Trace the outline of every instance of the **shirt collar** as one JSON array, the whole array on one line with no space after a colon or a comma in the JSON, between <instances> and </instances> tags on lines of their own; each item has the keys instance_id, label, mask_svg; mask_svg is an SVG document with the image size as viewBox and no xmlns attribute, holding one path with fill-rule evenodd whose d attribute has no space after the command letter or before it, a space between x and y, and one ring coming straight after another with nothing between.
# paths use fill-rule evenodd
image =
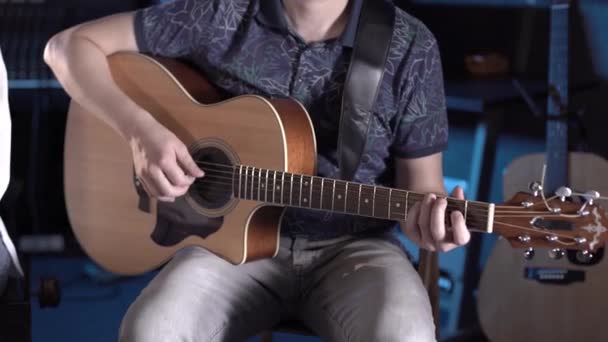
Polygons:
<instances>
[{"instance_id":1,"label":"shirt collar","mask_svg":"<svg viewBox=\"0 0 608 342\"><path fill-rule=\"evenodd\" d=\"M265 25L285 32L289 32L288 25L284 14L284 10L282 0L259 0L259 10L256 17ZM344 46L352 48L354 44L362 6L364 0L350 0L352 5L350 16L343 32L339 39L340 43Z\"/></svg>"}]
</instances>

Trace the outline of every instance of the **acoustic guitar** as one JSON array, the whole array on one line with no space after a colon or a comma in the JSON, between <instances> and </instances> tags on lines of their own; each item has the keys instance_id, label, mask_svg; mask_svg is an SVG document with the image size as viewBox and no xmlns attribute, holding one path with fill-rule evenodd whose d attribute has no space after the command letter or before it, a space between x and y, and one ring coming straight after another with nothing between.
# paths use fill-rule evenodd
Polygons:
<instances>
[{"instance_id":1,"label":"acoustic guitar","mask_svg":"<svg viewBox=\"0 0 608 342\"><path fill-rule=\"evenodd\" d=\"M241 96L222 100L200 73L174 60L123 52L112 55L108 59L115 82L133 100L179 137L188 147L195 161L205 172L205 176L197 180L185 195L171 203L159 202L147 196L134 174L130 147L114 130L75 102L71 103L66 130L65 153L65 193L69 218L76 237L91 258L110 271L121 274L137 274L151 270L163 264L177 251L187 245L198 245L235 264L275 255L278 249L281 218L285 207L297 207L400 221L405 220L409 208L423 198L423 194L403 190L332 179L316 176L316 150L313 126L307 112L297 101L289 99L268 99L258 96ZM604 242L607 235L587 227L606 227L608 223L603 209L590 201L584 207L600 217L576 214L581 205L561 201L557 198L538 199L531 194L519 193L505 205L448 198L448 209L462 211L471 231L500 234L519 247L533 245L552 247L567 245L575 249L594 251L598 241ZM545 230L547 224L565 225L572 229L556 233ZM526 243L519 242L522 236L530 237Z\"/></svg>"},{"instance_id":2,"label":"acoustic guitar","mask_svg":"<svg viewBox=\"0 0 608 342\"><path fill-rule=\"evenodd\" d=\"M524 256L512 252L507 241L499 240L488 259L480 280L478 302L478 310L482 329L491 341L498 342L505 341L604 341L608 339L601 328L608 313L608 301L605 297L605 289L608 284L608 263L604 257L604 245L599 238L592 241L595 253L571 250L566 246L528 250ZM540 175L544 164L548 165L543 184L533 183L530 188L540 196L554 194L582 204L580 212L594 219L597 224L601 221L601 215L583 206L592 197L595 204L608 205L606 198L598 195L608 193L608 183L605 178L608 173L608 161L598 156L588 153L568 151L568 125L567 121L568 101L568 4L563 1L552 6L551 15L549 90L546 153L527 155L513 161L505 170L503 187L506 198L512 195L515 189L524 187L529 181L530 175ZM600 236L607 229L599 224L582 227ZM549 232L563 233L572 227L557 225L545 226ZM581 189L594 189L586 192Z\"/></svg>"}]
</instances>

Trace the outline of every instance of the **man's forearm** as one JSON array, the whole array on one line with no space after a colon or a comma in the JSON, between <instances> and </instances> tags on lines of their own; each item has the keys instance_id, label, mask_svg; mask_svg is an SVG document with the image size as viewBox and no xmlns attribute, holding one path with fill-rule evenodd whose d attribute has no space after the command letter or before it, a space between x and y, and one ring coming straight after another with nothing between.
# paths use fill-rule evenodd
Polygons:
<instances>
[{"instance_id":1,"label":"man's forearm","mask_svg":"<svg viewBox=\"0 0 608 342\"><path fill-rule=\"evenodd\" d=\"M140 123L153 119L150 115L142 109L123 93L113 80L106 55L114 51L104 51L102 47L84 34L79 33L80 27L76 27L58 34L49 41L44 52L44 59L51 68L66 91L75 101L111 126L125 138L129 137L134 127Z\"/></svg>"}]
</instances>

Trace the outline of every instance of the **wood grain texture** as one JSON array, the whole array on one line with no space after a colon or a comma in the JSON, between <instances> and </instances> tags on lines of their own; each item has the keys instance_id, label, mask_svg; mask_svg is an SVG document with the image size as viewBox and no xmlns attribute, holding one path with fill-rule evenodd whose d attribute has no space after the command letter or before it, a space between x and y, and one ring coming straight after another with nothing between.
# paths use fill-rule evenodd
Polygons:
<instances>
[{"instance_id":1,"label":"wood grain texture","mask_svg":"<svg viewBox=\"0 0 608 342\"><path fill-rule=\"evenodd\" d=\"M247 238L247 255L246 262L267 258L275 256L278 251L280 230L280 222L285 208L276 206L262 206L254 213L248 225L249 226Z\"/></svg>"},{"instance_id":2,"label":"wood grain texture","mask_svg":"<svg viewBox=\"0 0 608 342\"><path fill-rule=\"evenodd\" d=\"M608 261L605 256L596 266L579 266L569 262L566 257L556 261L547 256L548 249L537 248L535 258L529 262L525 260L520 250L515 250L502 238L497 243L489 258L481 278L479 290L478 309L482 328L491 341L499 342L516 341L551 341L560 342L581 341L596 342L608 340L607 332L602 328L608 311L608 301L606 297L606 284L608 284ZM575 189L584 191L593 189L608 195L608 162L600 157L583 153L569 153L569 169L570 185ZM507 199L514 195L516 191L526 190L530 181L540 180L545 154L538 154L523 157L514 161L506 170L504 180L504 193ZM523 277L524 267L566 268L573 270L585 270L586 281L565 285L542 284L536 281L528 280ZM601 206L606 207L605 201Z\"/></svg>"},{"instance_id":3,"label":"wood grain texture","mask_svg":"<svg viewBox=\"0 0 608 342\"><path fill-rule=\"evenodd\" d=\"M91 113L72 101L67 122L65 148L65 189L68 214L76 236L86 252L104 268L120 274L138 274L154 268L164 263L178 250L187 245L196 245L206 248L233 263L243 263L249 253L256 257L267 254L268 244L248 240L248 232L253 239L260 239L259 233L268 231L269 223L265 221L261 228L256 226L258 220L251 216L261 203L239 199L229 215L225 216L222 229L206 238L190 237L174 247L158 247L149 237L155 221L155 202L150 214L137 210L138 197L133 186L133 168L130 147L117 133ZM237 163L287 172L290 167L299 170L311 170L315 167L296 161L292 167L287 158L289 148L282 119L269 101L257 96L244 96L204 106L186 91L185 83L189 91L201 99L214 98L204 96L209 83L196 81L202 78L183 69L173 76L164 65L151 58L136 53L118 53L109 58L110 67L115 80L121 89L133 100L179 137L189 147L209 140L220 141L234 151L238 151ZM268 239L278 238L278 216L275 231ZM297 121L297 114L285 114L287 118ZM305 114L300 106L298 113Z\"/></svg>"}]
</instances>

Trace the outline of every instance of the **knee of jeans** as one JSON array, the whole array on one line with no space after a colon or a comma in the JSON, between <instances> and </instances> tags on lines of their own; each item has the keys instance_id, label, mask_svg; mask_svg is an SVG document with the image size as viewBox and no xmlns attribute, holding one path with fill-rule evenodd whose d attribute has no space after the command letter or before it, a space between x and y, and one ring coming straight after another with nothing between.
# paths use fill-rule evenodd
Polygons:
<instances>
[{"instance_id":1,"label":"knee of jeans","mask_svg":"<svg viewBox=\"0 0 608 342\"><path fill-rule=\"evenodd\" d=\"M158 327L158 322L155 321L155 315L146 315L144 310L134 302L129 308L122 320L119 332L119 342L126 342L161 341L161 337L152 332L152 327Z\"/></svg>"},{"instance_id":2,"label":"knee of jeans","mask_svg":"<svg viewBox=\"0 0 608 342\"><path fill-rule=\"evenodd\" d=\"M181 335L186 332L185 326L179 327L179 315L176 316L171 310L163 305L160 300L149 295L148 289L144 289L140 295L130 306L123 318L119 332L119 342L155 342L175 340L175 335L178 330Z\"/></svg>"},{"instance_id":3,"label":"knee of jeans","mask_svg":"<svg viewBox=\"0 0 608 342\"><path fill-rule=\"evenodd\" d=\"M406 294L396 294L390 297L391 299L379 308L375 315L369 316L367 327L360 327L358 330L366 336L358 336L360 341L413 342L425 342L436 341L435 332L435 324L432 313L431 307L425 292L419 293L415 293Z\"/></svg>"},{"instance_id":4,"label":"knee of jeans","mask_svg":"<svg viewBox=\"0 0 608 342\"><path fill-rule=\"evenodd\" d=\"M371 329L367 329L362 336L357 336L358 341L372 341L395 342L432 342L436 341L435 334L435 326L433 320L421 315L418 317L413 318L409 316L405 320L405 316L401 319L394 317L382 323Z\"/></svg>"}]
</instances>

